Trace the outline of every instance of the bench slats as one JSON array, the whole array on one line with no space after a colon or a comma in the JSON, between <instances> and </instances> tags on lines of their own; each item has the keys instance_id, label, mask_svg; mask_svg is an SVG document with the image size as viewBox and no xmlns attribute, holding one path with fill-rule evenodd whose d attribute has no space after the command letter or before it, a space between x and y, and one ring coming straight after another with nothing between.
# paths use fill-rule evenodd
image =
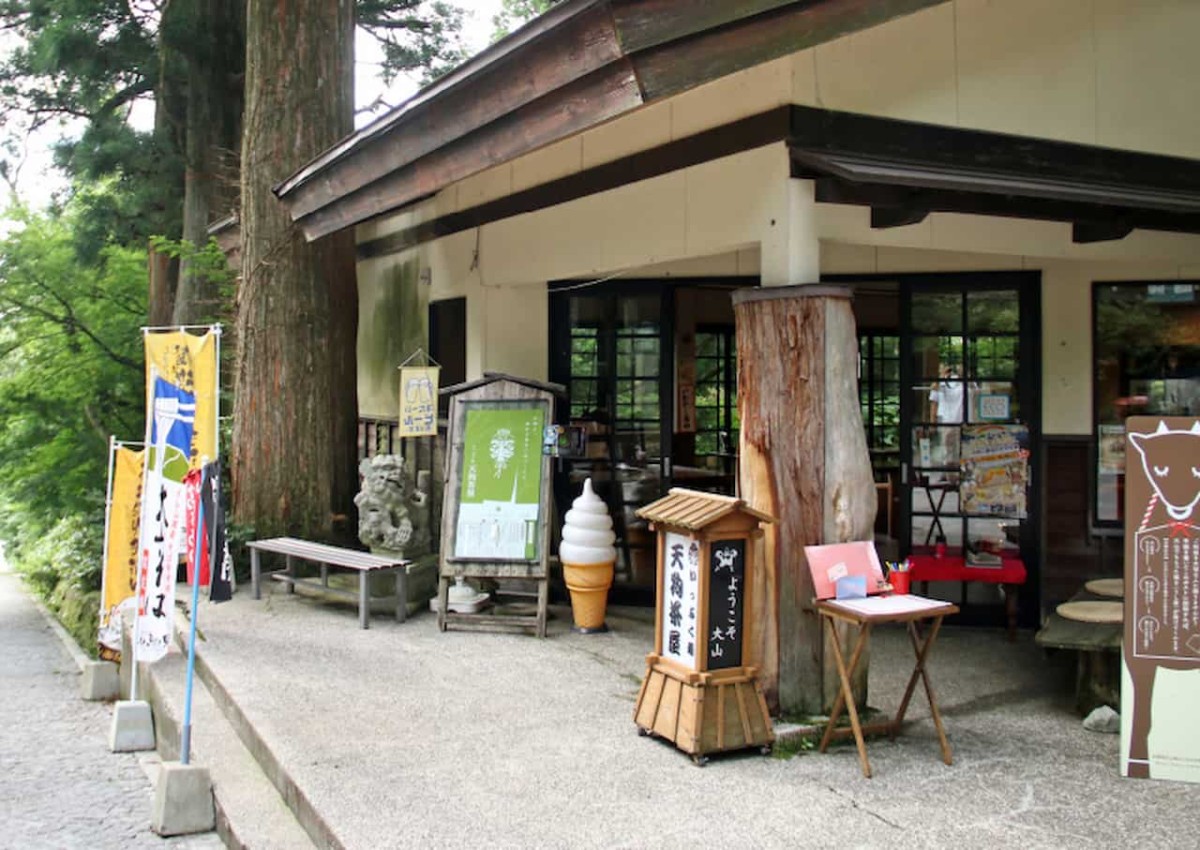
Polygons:
<instances>
[{"instance_id":1,"label":"bench slats","mask_svg":"<svg viewBox=\"0 0 1200 850\"><path fill-rule=\"evenodd\" d=\"M274 538L260 541L251 541L246 544L249 548L300 558L330 565L362 570L371 570L406 565L411 562L402 558L392 558L291 538Z\"/></svg>"},{"instance_id":2,"label":"bench slats","mask_svg":"<svg viewBox=\"0 0 1200 850\"><path fill-rule=\"evenodd\" d=\"M390 573L396 577L396 620L403 623L407 613L407 569L414 562L401 558L393 558L292 538L285 537L246 542L251 553L252 592L255 599L261 598L261 575L260 552L266 552L284 555L288 557L288 570L286 574L272 574L272 578L286 582L291 593L297 585L312 586L341 596L342 590L328 588L325 580L328 566L356 570L360 576L358 594L347 594L358 598L360 628L369 628L370 604L368 574L373 572ZM322 564L322 580L320 585L295 577L293 558Z\"/></svg>"}]
</instances>

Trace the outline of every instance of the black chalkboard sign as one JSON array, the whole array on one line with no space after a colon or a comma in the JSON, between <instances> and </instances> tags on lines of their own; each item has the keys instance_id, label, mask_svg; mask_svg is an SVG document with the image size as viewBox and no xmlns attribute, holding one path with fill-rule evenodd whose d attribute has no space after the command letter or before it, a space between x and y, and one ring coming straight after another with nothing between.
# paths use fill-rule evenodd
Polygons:
<instances>
[{"instance_id":1,"label":"black chalkboard sign","mask_svg":"<svg viewBox=\"0 0 1200 850\"><path fill-rule=\"evenodd\" d=\"M708 670L713 670L742 666L743 620L745 577L745 539L736 539L711 542L709 566L710 570L708 608Z\"/></svg>"}]
</instances>

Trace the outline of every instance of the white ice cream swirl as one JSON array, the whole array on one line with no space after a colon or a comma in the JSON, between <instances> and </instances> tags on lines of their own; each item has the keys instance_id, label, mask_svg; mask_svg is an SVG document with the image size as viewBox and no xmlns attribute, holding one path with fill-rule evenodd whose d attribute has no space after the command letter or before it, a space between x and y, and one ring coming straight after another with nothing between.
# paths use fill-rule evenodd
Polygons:
<instances>
[{"instance_id":1,"label":"white ice cream swirl","mask_svg":"<svg viewBox=\"0 0 1200 850\"><path fill-rule=\"evenodd\" d=\"M582 495L574 500L572 508L565 516L559 553L561 562L576 564L599 564L615 562L616 551L613 545L615 537L612 527L613 523L605 504L593 491L591 479L585 480Z\"/></svg>"}]
</instances>

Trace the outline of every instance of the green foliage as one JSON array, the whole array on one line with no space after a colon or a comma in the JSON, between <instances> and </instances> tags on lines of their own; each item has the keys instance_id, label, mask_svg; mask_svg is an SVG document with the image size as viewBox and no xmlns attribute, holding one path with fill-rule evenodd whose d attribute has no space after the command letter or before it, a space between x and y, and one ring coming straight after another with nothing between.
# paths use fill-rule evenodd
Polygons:
<instances>
[{"instance_id":1,"label":"green foliage","mask_svg":"<svg viewBox=\"0 0 1200 850\"><path fill-rule=\"evenodd\" d=\"M8 214L20 227L0 242L0 407L5 413L0 424L0 538L14 543L17 561L25 544L49 532L61 518L102 518L109 434L135 439L143 433L143 382L140 332L145 317L145 252L110 245L100 249L95 264L82 263L73 248L78 212L73 207L64 213L33 214L17 209Z\"/></svg>"},{"instance_id":2,"label":"green foliage","mask_svg":"<svg viewBox=\"0 0 1200 850\"><path fill-rule=\"evenodd\" d=\"M90 513L65 517L54 523L45 534L31 535L18 529L14 555L18 569L42 596L49 598L56 594L61 597L67 587L84 592L99 590L101 581L103 546L103 507Z\"/></svg>"},{"instance_id":3,"label":"green foliage","mask_svg":"<svg viewBox=\"0 0 1200 850\"><path fill-rule=\"evenodd\" d=\"M506 36L531 19L547 11L561 0L503 0L501 11L493 17L494 34L491 40L495 41Z\"/></svg>"},{"instance_id":4,"label":"green foliage","mask_svg":"<svg viewBox=\"0 0 1200 850\"><path fill-rule=\"evenodd\" d=\"M455 4L438 0L357 0L357 24L378 41L384 52L384 62L381 70L384 81L389 82L401 74L418 74L425 83L446 73L467 57L461 38L463 10Z\"/></svg>"},{"instance_id":5,"label":"green foliage","mask_svg":"<svg viewBox=\"0 0 1200 850\"><path fill-rule=\"evenodd\" d=\"M211 237L203 247L198 248L188 240L173 240L160 236L150 237L151 248L158 253L188 263L192 275L216 286L220 297L211 317L213 321L221 320L232 324L234 318L231 308L234 302L237 274L230 266L228 259L215 239Z\"/></svg>"}]
</instances>

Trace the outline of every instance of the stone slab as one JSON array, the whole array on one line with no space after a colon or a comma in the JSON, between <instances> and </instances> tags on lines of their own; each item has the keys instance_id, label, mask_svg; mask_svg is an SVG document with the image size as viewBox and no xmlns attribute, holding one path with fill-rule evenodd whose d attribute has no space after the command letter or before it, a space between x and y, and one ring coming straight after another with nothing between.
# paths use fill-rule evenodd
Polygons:
<instances>
[{"instance_id":1,"label":"stone slab","mask_svg":"<svg viewBox=\"0 0 1200 850\"><path fill-rule=\"evenodd\" d=\"M89 660L83 665L80 686L82 699L90 701L96 701L115 700L119 695L119 685L118 668L114 663L106 661L93 661Z\"/></svg>"},{"instance_id":2,"label":"stone slab","mask_svg":"<svg viewBox=\"0 0 1200 850\"><path fill-rule=\"evenodd\" d=\"M123 700L115 703L109 737L109 749L114 752L131 752L145 750L155 749L155 737L152 713L149 703L139 700L135 701Z\"/></svg>"},{"instance_id":3,"label":"stone slab","mask_svg":"<svg viewBox=\"0 0 1200 850\"><path fill-rule=\"evenodd\" d=\"M194 764L185 765L179 762L162 762L155 789L151 823L152 831L163 836L181 835L213 831L215 825L215 813L210 775L207 767Z\"/></svg>"}]
</instances>

